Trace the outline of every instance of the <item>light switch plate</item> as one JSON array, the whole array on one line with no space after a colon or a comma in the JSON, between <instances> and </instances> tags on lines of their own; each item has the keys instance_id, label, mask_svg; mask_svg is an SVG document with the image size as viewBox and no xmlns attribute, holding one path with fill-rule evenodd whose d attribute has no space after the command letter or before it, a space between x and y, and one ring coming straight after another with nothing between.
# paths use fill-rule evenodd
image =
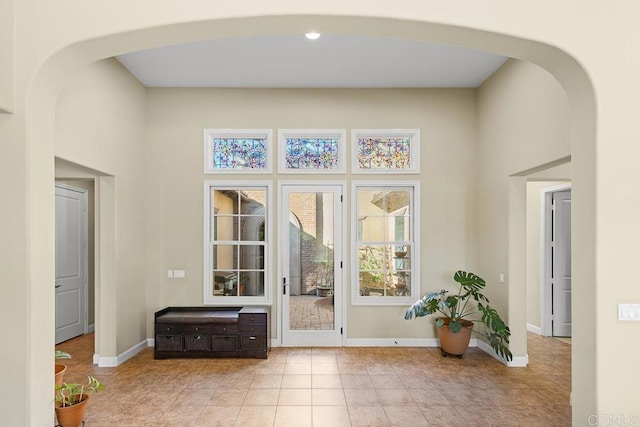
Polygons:
<instances>
[{"instance_id":1,"label":"light switch plate","mask_svg":"<svg viewBox=\"0 0 640 427\"><path fill-rule=\"evenodd\" d=\"M640 304L618 304L618 320L623 321L640 321Z\"/></svg>"}]
</instances>

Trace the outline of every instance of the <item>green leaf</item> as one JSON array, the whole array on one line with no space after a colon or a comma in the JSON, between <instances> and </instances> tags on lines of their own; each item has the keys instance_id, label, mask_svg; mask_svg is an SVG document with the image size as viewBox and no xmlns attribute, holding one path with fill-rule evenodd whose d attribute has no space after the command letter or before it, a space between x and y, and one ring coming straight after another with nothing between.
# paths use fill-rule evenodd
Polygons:
<instances>
[{"instance_id":1,"label":"green leaf","mask_svg":"<svg viewBox=\"0 0 640 427\"><path fill-rule=\"evenodd\" d=\"M486 286L485 280L478 276L472 273L459 270L454 275L454 280L460 284L467 292L474 294Z\"/></svg>"},{"instance_id":2,"label":"green leaf","mask_svg":"<svg viewBox=\"0 0 640 427\"><path fill-rule=\"evenodd\" d=\"M430 299L427 304L427 309L430 315L434 313L438 310L439 306L439 300L437 299Z\"/></svg>"},{"instance_id":3,"label":"green leaf","mask_svg":"<svg viewBox=\"0 0 640 427\"><path fill-rule=\"evenodd\" d=\"M460 322L456 321L453 321L449 323L449 328L451 331L451 332L455 333L459 332L462 328L462 326Z\"/></svg>"},{"instance_id":4,"label":"green leaf","mask_svg":"<svg viewBox=\"0 0 640 427\"><path fill-rule=\"evenodd\" d=\"M454 296L450 296L445 299L444 300L445 305L449 308L453 308L457 306L458 302L458 297Z\"/></svg>"},{"instance_id":5,"label":"green leaf","mask_svg":"<svg viewBox=\"0 0 640 427\"><path fill-rule=\"evenodd\" d=\"M436 323L437 327L442 327L444 324L444 320L442 319L437 319L435 323Z\"/></svg>"}]
</instances>

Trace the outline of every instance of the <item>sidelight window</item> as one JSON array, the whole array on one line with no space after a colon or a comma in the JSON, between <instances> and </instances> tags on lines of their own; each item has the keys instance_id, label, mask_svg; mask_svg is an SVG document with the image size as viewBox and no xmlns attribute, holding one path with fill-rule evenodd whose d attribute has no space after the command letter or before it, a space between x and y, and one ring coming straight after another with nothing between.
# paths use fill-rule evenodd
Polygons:
<instances>
[{"instance_id":1,"label":"sidelight window","mask_svg":"<svg viewBox=\"0 0 640 427\"><path fill-rule=\"evenodd\" d=\"M271 188L270 183L258 182L246 182L241 186L222 185L215 182L207 182L205 188L206 211L205 264L205 303L231 302L235 301L265 303L269 299L268 272L270 225L270 210Z\"/></svg>"},{"instance_id":2,"label":"sidelight window","mask_svg":"<svg viewBox=\"0 0 640 427\"><path fill-rule=\"evenodd\" d=\"M354 269L352 282L357 284L354 288L353 302L357 304L406 304L418 296L419 291L418 268L418 252L416 242L419 231L416 219L419 205L417 201L418 182L406 183L375 184L368 183L354 183L353 193L356 216L353 226L356 247L353 261Z\"/></svg>"}]
</instances>

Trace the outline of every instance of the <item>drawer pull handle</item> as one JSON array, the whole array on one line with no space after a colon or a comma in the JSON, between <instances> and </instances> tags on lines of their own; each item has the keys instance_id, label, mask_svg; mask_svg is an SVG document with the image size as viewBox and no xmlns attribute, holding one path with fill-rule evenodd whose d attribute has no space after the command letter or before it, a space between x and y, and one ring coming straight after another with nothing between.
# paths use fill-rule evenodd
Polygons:
<instances>
[{"instance_id":1,"label":"drawer pull handle","mask_svg":"<svg viewBox=\"0 0 640 427\"><path fill-rule=\"evenodd\" d=\"M253 317L251 317L250 320L253 321L256 319Z\"/></svg>"},{"instance_id":2,"label":"drawer pull handle","mask_svg":"<svg viewBox=\"0 0 640 427\"><path fill-rule=\"evenodd\" d=\"M196 340L200 340L202 338L200 337L202 336L198 335L194 337Z\"/></svg>"},{"instance_id":3,"label":"drawer pull handle","mask_svg":"<svg viewBox=\"0 0 640 427\"><path fill-rule=\"evenodd\" d=\"M256 340L256 337L254 336L250 336L249 339L252 340Z\"/></svg>"},{"instance_id":4,"label":"drawer pull handle","mask_svg":"<svg viewBox=\"0 0 640 427\"><path fill-rule=\"evenodd\" d=\"M200 330L197 326L195 329L195 331L199 331Z\"/></svg>"}]
</instances>

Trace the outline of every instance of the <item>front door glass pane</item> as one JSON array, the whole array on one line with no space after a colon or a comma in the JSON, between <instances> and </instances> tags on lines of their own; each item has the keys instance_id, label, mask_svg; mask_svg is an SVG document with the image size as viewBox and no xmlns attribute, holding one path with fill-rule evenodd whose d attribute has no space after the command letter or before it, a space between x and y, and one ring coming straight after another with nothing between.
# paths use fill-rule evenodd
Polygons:
<instances>
[{"instance_id":1,"label":"front door glass pane","mask_svg":"<svg viewBox=\"0 0 640 427\"><path fill-rule=\"evenodd\" d=\"M335 321L334 304L334 208L335 198L333 193L313 192L290 193L289 202L289 281L289 330L333 330Z\"/></svg>"}]
</instances>

